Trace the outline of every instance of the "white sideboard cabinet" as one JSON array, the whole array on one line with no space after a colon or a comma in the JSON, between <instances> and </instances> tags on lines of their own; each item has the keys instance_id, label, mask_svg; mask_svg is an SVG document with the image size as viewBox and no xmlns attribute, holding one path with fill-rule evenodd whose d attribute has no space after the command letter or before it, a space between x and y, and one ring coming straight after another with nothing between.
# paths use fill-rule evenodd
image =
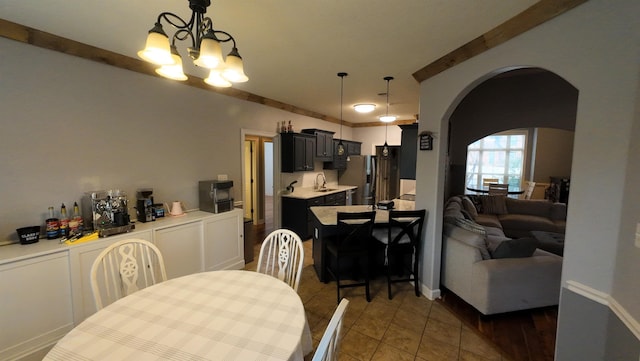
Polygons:
<instances>
[{"instance_id":1,"label":"white sideboard cabinet","mask_svg":"<svg viewBox=\"0 0 640 361\"><path fill-rule=\"evenodd\" d=\"M74 327L72 312L70 275L68 264L69 257L67 252L61 251L12 262L0 264L0 360L21 359L50 346Z\"/></svg>"},{"instance_id":2,"label":"white sideboard cabinet","mask_svg":"<svg viewBox=\"0 0 640 361\"><path fill-rule=\"evenodd\" d=\"M190 212L180 217L165 217L154 222L136 223L136 228L131 232L73 245L60 244L57 240L45 240L29 245L14 244L0 247L0 360L14 360L29 361L37 359L70 330L96 311L90 284L90 269L95 259L104 248L117 241L129 238L141 238L155 243L162 252L169 279L197 272L227 269L242 269L244 265L244 234L243 213L240 208L219 214L198 211Z\"/></svg>"}]
</instances>

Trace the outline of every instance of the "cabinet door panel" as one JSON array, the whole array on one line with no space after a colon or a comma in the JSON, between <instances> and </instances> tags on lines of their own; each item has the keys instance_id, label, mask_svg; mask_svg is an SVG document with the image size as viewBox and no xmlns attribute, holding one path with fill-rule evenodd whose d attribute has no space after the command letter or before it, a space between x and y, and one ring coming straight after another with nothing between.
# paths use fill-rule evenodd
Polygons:
<instances>
[{"instance_id":1,"label":"cabinet door panel","mask_svg":"<svg viewBox=\"0 0 640 361\"><path fill-rule=\"evenodd\" d=\"M160 250L163 256L168 279L170 279L203 271L203 264L202 247L203 235L202 222L194 222L178 226L156 230L154 236L154 243Z\"/></svg>"},{"instance_id":2,"label":"cabinet door panel","mask_svg":"<svg viewBox=\"0 0 640 361\"><path fill-rule=\"evenodd\" d=\"M204 222L205 239L204 243L205 265L205 270L209 271L225 269L240 269L244 267L244 229L241 214L241 210L234 210L206 220Z\"/></svg>"},{"instance_id":3,"label":"cabinet door panel","mask_svg":"<svg viewBox=\"0 0 640 361\"><path fill-rule=\"evenodd\" d=\"M67 252L61 252L4 265L0 267L0 338L0 360L12 359L23 353L53 344L67 332L73 328L72 304L69 300L71 289Z\"/></svg>"}]
</instances>

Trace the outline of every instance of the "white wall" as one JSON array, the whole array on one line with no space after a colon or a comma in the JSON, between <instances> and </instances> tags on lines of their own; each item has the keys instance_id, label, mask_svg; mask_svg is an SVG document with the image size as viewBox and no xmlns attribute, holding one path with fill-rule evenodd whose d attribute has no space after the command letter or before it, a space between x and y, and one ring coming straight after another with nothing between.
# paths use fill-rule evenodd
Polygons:
<instances>
[{"instance_id":1,"label":"white wall","mask_svg":"<svg viewBox=\"0 0 640 361\"><path fill-rule=\"evenodd\" d=\"M637 190L640 155L637 145L631 143L640 137L637 111L639 69L638 65L640 24L636 18L640 10L640 2L633 0L610 1L591 0L570 11L486 52L421 83L420 131L428 130L436 132L435 151L418 153L417 187L417 206L426 208L431 212L426 232L424 283L436 291L439 286L441 227L444 181L444 168L446 149L447 119L461 98L476 84L491 72L512 65L529 65L547 69L563 77L579 90L578 107L571 175L572 179L564 258L563 282L571 281L610 296L637 323L640 318L640 302L637 276L640 272L640 249L632 247L636 223L640 220L640 194Z\"/></svg>"}]
</instances>

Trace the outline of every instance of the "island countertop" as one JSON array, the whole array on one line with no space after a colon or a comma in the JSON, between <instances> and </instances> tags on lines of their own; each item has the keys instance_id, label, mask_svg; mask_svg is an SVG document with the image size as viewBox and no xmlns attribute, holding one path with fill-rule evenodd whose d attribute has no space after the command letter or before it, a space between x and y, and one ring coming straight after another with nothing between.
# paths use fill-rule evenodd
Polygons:
<instances>
[{"instance_id":1,"label":"island countertop","mask_svg":"<svg viewBox=\"0 0 640 361\"><path fill-rule=\"evenodd\" d=\"M283 192L281 193L282 197L296 198L303 199L309 199L322 196L341 192L354 189L357 189L357 186L343 185L326 185L326 191L318 191L313 189L313 187L308 187L294 188L294 191L289 193Z\"/></svg>"},{"instance_id":2,"label":"island countertop","mask_svg":"<svg viewBox=\"0 0 640 361\"><path fill-rule=\"evenodd\" d=\"M337 212L364 212L373 210L371 205L353 205L351 206L316 206L310 207L310 209L320 223L324 226L335 226L337 223ZM410 201L398 199L394 199L394 210L415 210L415 201ZM375 223L383 224L388 223L389 215L389 210L384 210L376 208L376 212Z\"/></svg>"}]
</instances>

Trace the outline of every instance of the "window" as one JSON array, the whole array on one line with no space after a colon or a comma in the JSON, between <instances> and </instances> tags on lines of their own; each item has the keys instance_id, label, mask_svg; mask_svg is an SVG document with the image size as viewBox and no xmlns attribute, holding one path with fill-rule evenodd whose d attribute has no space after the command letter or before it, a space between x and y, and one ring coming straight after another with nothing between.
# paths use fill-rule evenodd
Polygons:
<instances>
[{"instance_id":1,"label":"window","mask_svg":"<svg viewBox=\"0 0 640 361\"><path fill-rule=\"evenodd\" d=\"M495 178L499 179L499 183L507 183L512 187L520 187L523 174L527 131L517 131L503 132L488 136L477 141L468 146L467 154L466 173L466 181L465 186L471 186L482 185L483 178Z\"/></svg>"}]
</instances>

